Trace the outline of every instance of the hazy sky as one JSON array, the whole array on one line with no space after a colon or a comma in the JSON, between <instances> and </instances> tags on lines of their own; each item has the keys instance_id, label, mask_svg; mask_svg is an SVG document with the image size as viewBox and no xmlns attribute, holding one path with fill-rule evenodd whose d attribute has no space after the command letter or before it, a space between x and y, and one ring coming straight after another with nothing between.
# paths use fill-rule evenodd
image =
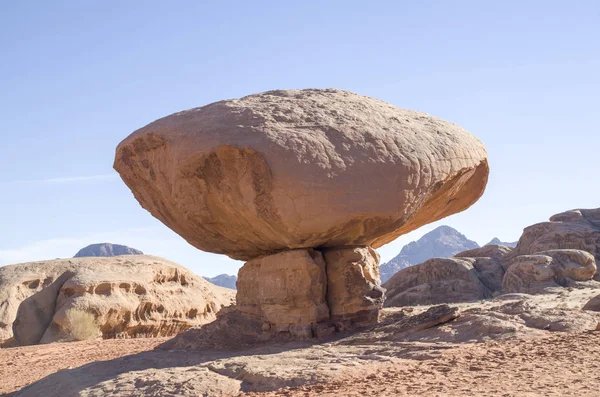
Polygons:
<instances>
[{"instance_id":1,"label":"hazy sky","mask_svg":"<svg viewBox=\"0 0 600 397\"><path fill-rule=\"evenodd\" d=\"M141 208L112 168L115 147L126 135L154 120L177 111L272 89L285 88L335 87L382 99L400 107L423 111L461 125L481 139L489 151L491 171L489 186L482 199L467 211L411 233L379 249L384 261L396 255L403 245L441 224L448 224L482 244L497 236L503 240L516 240L527 225L547 219L552 214L574 208L600 207L600 1L314 1L171 1L27 1L1 2L0 18L0 264L73 256L79 248L94 242L122 243L178 262L203 275L234 273L242 263L196 250Z\"/></svg>"}]
</instances>

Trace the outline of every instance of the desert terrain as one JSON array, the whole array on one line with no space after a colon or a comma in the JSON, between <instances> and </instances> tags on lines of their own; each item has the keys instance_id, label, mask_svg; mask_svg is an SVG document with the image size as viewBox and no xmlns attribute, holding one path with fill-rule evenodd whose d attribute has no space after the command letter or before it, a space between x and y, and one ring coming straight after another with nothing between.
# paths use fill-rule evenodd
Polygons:
<instances>
[{"instance_id":1,"label":"desert terrain","mask_svg":"<svg viewBox=\"0 0 600 397\"><path fill-rule=\"evenodd\" d=\"M382 310L380 325L341 335L325 341L296 341L229 350L172 350L166 343L169 338L148 338L73 342L0 349L0 367L4 376L0 385L3 395L31 396L47 394L66 396L84 395L89 396L115 395L130 396L156 395L205 396L325 396L402 395L475 396L490 395L513 396L594 396L600 386L599 366L600 332L589 330L600 322L600 314L582 311L581 307L600 291L597 287L556 291L542 295L512 294L484 301L450 305L418 306Z\"/></svg>"}]
</instances>

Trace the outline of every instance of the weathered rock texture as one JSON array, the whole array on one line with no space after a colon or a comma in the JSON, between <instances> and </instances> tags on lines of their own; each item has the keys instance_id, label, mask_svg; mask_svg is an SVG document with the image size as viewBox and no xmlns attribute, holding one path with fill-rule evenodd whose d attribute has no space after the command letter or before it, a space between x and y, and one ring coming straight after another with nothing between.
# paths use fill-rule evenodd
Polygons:
<instances>
[{"instance_id":1,"label":"weathered rock texture","mask_svg":"<svg viewBox=\"0 0 600 397\"><path fill-rule=\"evenodd\" d=\"M312 329L317 323L329 320L329 309L326 302L327 282L326 265L321 252L311 249L297 249L255 259L248 262L240 269L237 285L237 308L240 312L245 313L261 320L264 324L264 331L285 332L302 337L312 337L313 333Z\"/></svg>"},{"instance_id":2,"label":"weathered rock texture","mask_svg":"<svg viewBox=\"0 0 600 397\"><path fill-rule=\"evenodd\" d=\"M433 258L419 265L409 267L398 272L387 282L383 286L387 291L388 295L385 306L404 306L433 304L476 300L491 297L492 293L489 288L484 285L478 276L478 271L474 266L476 259L470 258Z\"/></svg>"},{"instance_id":3,"label":"weathered rock texture","mask_svg":"<svg viewBox=\"0 0 600 397\"><path fill-rule=\"evenodd\" d=\"M67 324L67 310L74 309L93 314L98 328L98 335L104 338L173 335L190 327L210 322L216 318L216 312L222 307L231 303L233 298L232 291L215 286L200 278L177 264L153 256L128 256L111 258L83 258L18 264L0 268L0 323L0 340L5 340L14 335L15 343L25 345L71 339Z\"/></svg>"},{"instance_id":4,"label":"weathered rock texture","mask_svg":"<svg viewBox=\"0 0 600 397\"><path fill-rule=\"evenodd\" d=\"M568 286L574 281L584 281L591 280L596 272L596 265L594 257L590 253L579 250L568 250L552 250L539 252L534 255L523 255L515 257L509 262L507 270L503 280L503 291L508 292L514 292L535 293L542 292L549 287Z\"/></svg>"},{"instance_id":5,"label":"weathered rock texture","mask_svg":"<svg viewBox=\"0 0 600 397\"><path fill-rule=\"evenodd\" d=\"M578 209L565 212L552 216L549 222L539 223L525 228L523 233L513 254L514 256L521 255L530 255L545 251L559 249L572 249L585 251L591 254L595 257L596 261L600 261L600 208L596 209Z\"/></svg>"},{"instance_id":6,"label":"weathered rock texture","mask_svg":"<svg viewBox=\"0 0 600 397\"><path fill-rule=\"evenodd\" d=\"M423 113L400 109L381 101L344 91L311 89L307 90L272 91L233 100L222 101L162 118L133 133L118 146L114 166L142 206L197 248L246 260L288 249L358 245L378 247L418 227L466 209L480 197L486 185L488 173L487 153L481 142L458 126Z\"/></svg>"},{"instance_id":7,"label":"weathered rock texture","mask_svg":"<svg viewBox=\"0 0 600 397\"><path fill-rule=\"evenodd\" d=\"M378 312L382 308L385 297L385 290L380 286L379 265L379 256L375 250L369 247L349 247L345 248L335 248L324 250L327 274L327 299L332 320L336 322L347 321L358 323L376 321Z\"/></svg>"},{"instance_id":8,"label":"weathered rock texture","mask_svg":"<svg viewBox=\"0 0 600 397\"><path fill-rule=\"evenodd\" d=\"M82 257L108 257L124 255L143 255L143 252L139 250L122 245L107 243L100 243L98 244L93 244L83 248L74 256L75 258Z\"/></svg>"},{"instance_id":9,"label":"weathered rock texture","mask_svg":"<svg viewBox=\"0 0 600 397\"><path fill-rule=\"evenodd\" d=\"M342 334L327 343L295 342L255 347L241 351L232 349L227 338L221 338L217 350L207 349L206 339L223 335L237 337L248 323L228 322L226 327L202 334L203 329L215 326L215 322L182 333L154 350L110 360L101 360L82 366L80 361L68 369L27 379L28 386L16 393L17 397L112 396L225 396L250 395L332 396L479 395L541 395L548 395L595 396L597 383L584 383L581 389L570 388L584 379L597 377L597 369L592 366L600 349L589 350L600 342L597 330L600 314L580 309L599 290L565 289L558 293L537 295L511 294L502 298L463 304L457 307L441 306L382 310L381 323L358 332ZM482 373L486 382L499 377L512 387L507 394L499 381L494 388L472 392L472 388L482 383ZM568 368L572 376L560 387L548 388L554 381L557 366ZM18 361L34 362L40 359L31 353L6 351L7 360L16 357ZM70 344L63 353L69 365L77 355ZM43 350L49 366L58 354L49 348ZM468 381L438 390L453 379L466 377ZM103 341L102 349L116 348L118 341ZM374 390L374 385L388 385L392 379L399 380L392 387ZM535 377L549 374L540 382L528 387ZM581 345L581 338L595 337L589 344ZM9 377L15 374L14 367L5 365ZM92 346L81 343L81 348L96 353ZM418 393L414 391L420 377L424 378ZM394 365L399 371L392 373L387 372ZM514 376L521 372L526 373L521 379ZM526 363L528 367L518 367L518 362ZM402 388L408 378L411 384ZM521 355L533 351L528 357ZM451 372L458 364L459 370ZM577 371L570 371L575 364Z\"/></svg>"}]
</instances>

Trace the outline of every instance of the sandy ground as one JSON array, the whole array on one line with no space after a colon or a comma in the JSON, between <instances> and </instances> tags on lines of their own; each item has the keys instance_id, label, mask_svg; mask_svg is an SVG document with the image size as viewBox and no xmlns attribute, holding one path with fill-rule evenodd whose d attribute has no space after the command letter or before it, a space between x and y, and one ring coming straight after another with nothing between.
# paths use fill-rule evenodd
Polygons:
<instances>
[{"instance_id":1,"label":"sandy ground","mask_svg":"<svg viewBox=\"0 0 600 397\"><path fill-rule=\"evenodd\" d=\"M250 393L245 396L429 396L600 396L600 331L574 334L551 334L546 337L529 340L506 341L464 345L445 352L438 358L422 361L408 360L390 365L373 365L345 375L336 382L282 390L270 393Z\"/></svg>"},{"instance_id":2,"label":"sandy ground","mask_svg":"<svg viewBox=\"0 0 600 397\"><path fill-rule=\"evenodd\" d=\"M0 349L0 396L4 396L57 371L78 367L91 362L107 360L152 349L169 338L159 338L149 339L141 338L139 339L122 339L49 344L32 346Z\"/></svg>"},{"instance_id":3,"label":"sandy ground","mask_svg":"<svg viewBox=\"0 0 600 397\"><path fill-rule=\"evenodd\" d=\"M528 340L516 340L463 345L443 352L439 357L427 360L402 360L396 363L375 364L342 374L339 379L331 383L283 389L267 393L247 393L246 396L427 396L600 396L600 332L556 333ZM136 339L132 340L110 340L53 344L36 346L0 349L0 394L7 395L30 383L58 370L77 367L93 361L107 360L152 349L165 339Z\"/></svg>"}]
</instances>

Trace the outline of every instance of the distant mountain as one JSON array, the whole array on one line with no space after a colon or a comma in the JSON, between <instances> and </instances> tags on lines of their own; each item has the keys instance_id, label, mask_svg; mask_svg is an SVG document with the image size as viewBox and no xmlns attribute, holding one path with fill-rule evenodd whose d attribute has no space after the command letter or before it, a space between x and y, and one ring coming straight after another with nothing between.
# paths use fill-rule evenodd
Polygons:
<instances>
[{"instance_id":1,"label":"distant mountain","mask_svg":"<svg viewBox=\"0 0 600 397\"><path fill-rule=\"evenodd\" d=\"M515 248L518 242L503 242L499 240L499 239L495 237L491 241L486 244L485 245L485 246L490 245L502 245Z\"/></svg>"},{"instance_id":2,"label":"distant mountain","mask_svg":"<svg viewBox=\"0 0 600 397\"><path fill-rule=\"evenodd\" d=\"M403 247L399 255L388 262L380 265L381 282L384 283L398 271L410 266L421 263L430 258L446 258L451 257L462 251L478 248L479 246L476 242L468 239L456 230L448 226L441 226L426 234L418 240L410 243Z\"/></svg>"},{"instance_id":3,"label":"distant mountain","mask_svg":"<svg viewBox=\"0 0 600 397\"><path fill-rule=\"evenodd\" d=\"M236 289L236 285L237 277L238 276L225 274L221 274L211 278L207 277L203 277L205 279L211 283L216 285L219 286L232 289Z\"/></svg>"},{"instance_id":4,"label":"distant mountain","mask_svg":"<svg viewBox=\"0 0 600 397\"><path fill-rule=\"evenodd\" d=\"M93 244L81 249L74 257L76 258L81 257L109 257L123 255L143 255L143 252L123 245L114 244L106 243L99 243L97 244Z\"/></svg>"}]
</instances>

